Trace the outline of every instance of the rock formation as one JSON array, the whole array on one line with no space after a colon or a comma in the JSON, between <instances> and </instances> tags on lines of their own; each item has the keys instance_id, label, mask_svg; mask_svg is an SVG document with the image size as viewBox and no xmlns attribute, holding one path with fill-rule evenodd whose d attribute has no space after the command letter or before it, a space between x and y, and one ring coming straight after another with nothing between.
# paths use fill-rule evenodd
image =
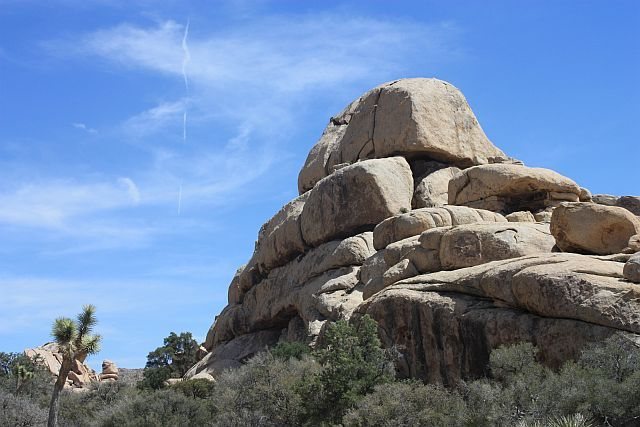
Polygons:
<instances>
[{"instance_id":1,"label":"rock formation","mask_svg":"<svg viewBox=\"0 0 640 427\"><path fill-rule=\"evenodd\" d=\"M115 363L109 360L104 360L102 363L102 371L99 377L99 381L112 382L117 381L119 376L119 372L118 368Z\"/></svg>"},{"instance_id":2,"label":"rock formation","mask_svg":"<svg viewBox=\"0 0 640 427\"><path fill-rule=\"evenodd\" d=\"M85 358L75 360L71 371L68 375L65 387L78 391L86 390L91 383L102 381L117 381L118 377L118 369L113 361L105 360L102 364L102 374L97 375L95 371L85 364ZM56 343L47 343L42 346L25 350L24 354L35 362L49 370L53 377L57 377L60 370L63 358Z\"/></svg>"},{"instance_id":3,"label":"rock formation","mask_svg":"<svg viewBox=\"0 0 640 427\"><path fill-rule=\"evenodd\" d=\"M313 346L328 322L370 314L377 322L383 344L400 349L399 374L445 384L482 375L492 348L525 340L537 344L545 361L553 367L578 354L583 345L620 332L640 341L640 252L640 197L595 195L568 178L548 169L526 167L494 146L486 136L462 94L454 86L436 79L405 79L384 84L362 95L331 120L317 144L312 148L298 177L299 194L261 227L253 256L236 274L229 287L229 303L210 328L198 362L185 377L216 375L223 369L237 367L255 353L280 341L304 341Z\"/></svg>"}]
</instances>

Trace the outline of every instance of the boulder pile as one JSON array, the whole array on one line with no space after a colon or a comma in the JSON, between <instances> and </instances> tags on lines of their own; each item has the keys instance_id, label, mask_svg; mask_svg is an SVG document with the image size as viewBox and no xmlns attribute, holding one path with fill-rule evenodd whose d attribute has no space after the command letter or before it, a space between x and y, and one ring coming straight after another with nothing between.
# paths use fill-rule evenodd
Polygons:
<instances>
[{"instance_id":1,"label":"boulder pile","mask_svg":"<svg viewBox=\"0 0 640 427\"><path fill-rule=\"evenodd\" d=\"M106 360L102 363L102 374L98 375L95 371L85 364L85 358L79 358L74 361L73 366L67 377L65 387L77 391L87 390L91 383L102 381L117 381L118 377L118 369L113 362ZM63 357L56 343L47 343L39 347L24 350L24 354L35 362L49 370L53 377L57 377L62 364Z\"/></svg>"},{"instance_id":2,"label":"boulder pile","mask_svg":"<svg viewBox=\"0 0 640 427\"><path fill-rule=\"evenodd\" d=\"M261 227L251 260L238 270L229 287L228 304L211 326L200 354L202 358L185 376L216 375L224 369L237 367L258 351L282 341L304 341L313 347L329 323L368 314L377 321L383 345L400 349L399 375L448 384L483 374L492 348L527 340L538 346L544 361L553 367L577 355L586 342L599 341L614 333L623 333L640 342L640 197L593 195L574 181L548 169L528 167L503 153L487 138L461 92L442 80L415 78L386 83L362 95L331 120L307 158L298 178L299 196L287 204Z\"/></svg>"}]
</instances>

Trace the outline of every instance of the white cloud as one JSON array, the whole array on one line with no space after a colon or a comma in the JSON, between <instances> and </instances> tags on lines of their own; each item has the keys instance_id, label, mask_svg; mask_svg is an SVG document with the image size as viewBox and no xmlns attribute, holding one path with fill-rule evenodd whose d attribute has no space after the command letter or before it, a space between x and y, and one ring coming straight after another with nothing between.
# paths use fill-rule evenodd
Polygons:
<instances>
[{"instance_id":1,"label":"white cloud","mask_svg":"<svg viewBox=\"0 0 640 427\"><path fill-rule=\"evenodd\" d=\"M121 184L126 188L130 198L133 204L136 205L140 203L140 192L137 186L134 181L130 178L126 177L122 177L117 180Z\"/></svg>"},{"instance_id":2,"label":"white cloud","mask_svg":"<svg viewBox=\"0 0 640 427\"><path fill-rule=\"evenodd\" d=\"M186 110L187 100L180 100L171 102L163 102L128 119L123 125L125 132L131 136L138 138L146 137L163 130L172 125L182 124L185 108Z\"/></svg>"},{"instance_id":3,"label":"white cloud","mask_svg":"<svg viewBox=\"0 0 640 427\"><path fill-rule=\"evenodd\" d=\"M72 123L72 125L74 128L83 130L91 134L97 134L98 132L96 129L88 127L86 124L82 123Z\"/></svg>"},{"instance_id":4,"label":"white cloud","mask_svg":"<svg viewBox=\"0 0 640 427\"><path fill-rule=\"evenodd\" d=\"M196 83L219 89L247 91L258 87L288 93L359 81L365 78L401 70L400 59L405 59L412 54L420 54L419 58L409 58L427 65L450 59L460 54L454 43L458 30L453 24L444 22L432 25L422 25L404 21L386 21L333 14L272 17L249 21L247 24L212 32L192 27L189 42L189 75ZM74 48L84 54L96 55L126 67L143 68L184 78L185 54L184 44L185 26L170 20L148 28L126 24L95 32L84 37Z\"/></svg>"}]
</instances>

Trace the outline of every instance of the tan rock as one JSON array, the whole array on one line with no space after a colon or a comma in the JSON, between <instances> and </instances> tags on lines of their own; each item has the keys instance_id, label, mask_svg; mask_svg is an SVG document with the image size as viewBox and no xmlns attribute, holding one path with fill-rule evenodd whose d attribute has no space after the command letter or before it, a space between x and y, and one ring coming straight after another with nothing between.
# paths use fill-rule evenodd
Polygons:
<instances>
[{"instance_id":1,"label":"tan rock","mask_svg":"<svg viewBox=\"0 0 640 427\"><path fill-rule=\"evenodd\" d=\"M113 374L118 375L119 371L117 366L113 361L109 360L103 360L102 365L102 374Z\"/></svg>"},{"instance_id":2,"label":"tan rock","mask_svg":"<svg viewBox=\"0 0 640 427\"><path fill-rule=\"evenodd\" d=\"M626 249L625 247L624 253L631 253L640 252L640 234L636 234L630 238Z\"/></svg>"},{"instance_id":3,"label":"tan rock","mask_svg":"<svg viewBox=\"0 0 640 427\"><path fill-rule=\"evenodd\" d=\"M536 222L536 219L532 213L528 211L517 211L519 212L514 212L505 216L508 222L529 222L531 223Z\"/></svg>"},{"instance_id":4,"label":"tan rock","mask_svg":"<svg viewBox=\"0 0 640 427\"><path fill-rule=\"evenodd\" d=\"M637 252L629 258L629 259L625 264L623 272L624 278L632 282L636 283L640 283L640 252Z\"/></svg>"},{"instance_id":5,"label":"tan rock","mask_svg":"<svg viewBox=\"0 0 640 427\"><path fill-rule=\"evenodd\" d=\"M416 78L386 83L366 93L346 109L347 113L341 113L349 119L341 121L344 125L330 123L318 144L313 148L299 176L299 188L301 192L311 189L322 173L327 174L333 166L343 163L354 163L361 159L381 158L401 154L424 157L461 167L489 163L490 159L508 160L508 156L494 146L486 137L464 97L454 86L440 80Z\"/></svg>"},{"instance_id":6,"label":"tan rock","mask_svg":"<svg viewBox=\"0 0 640 427\"><path fill-rule=\"evenodd\" d=\"M418 270L410 260L405 258L390 268L384 273L383 278L383 282L384 288L394 283L407 278L413 277L419 274Z\"/></svg>"},{"instance_id":7,"label":"tan rock","mask_svg":"<svg viewBox=\"0 0 640 427\"><path fill-rule=\"evenodd\" d=\"M456 269L478 265L494 261L541 253L550 253L556 242L549 232L549 227L541 224L529 223L510 223L508 224L471 224L455 227L446 232L441 238L441 244L439 249L441 269L445 270Z\"/></svg>"},{"instance_id":8,"label":"tan rock","mask_svg":"<svg viewBox=\"0 0 640 427\"><path fill-rule=\"evenodd\" d=\"M640 332L640 287L625 282L622 277L623 263L600 257L555 253L535 255L488 263L472 267L422 275L401 281L367 299L356 311L360 314L368 313L379 322L383 341L388 346L395 345L404 352L400 371L408 376L452 384L460 378L482 375L492 348L525 340L536 342L546 362L557 365L578 353L586 342L601 339L617 331Z\"/></svg>"},{"instance_id":9,"label":"tan rock","mask_svg":"<svg viewBox=\"0 0 640 427\"><path fill-rule=\"evenodd\" d=\"M407 213L396 215L383 221L375 227L373 234L375 248L379 250L385 248L390 244L409 237L418 235L424 231L432 228L473 223L486 222L507 222L505 218L501 215L496 213L484 210L474 209L462 206L444 206L437 208L423 208L414 210Z\"/></svg>"},{"instance_id":10,"label":"tan rock","mask_svg":"<svg viewBox=\"0 0 640 427\"><path fill-rule=\"evenodd\" d=\"M203 379L208 381L215 382L215 378L211 375L206 372L203 371L191 377L190 379L194 380Z\"/></svg>"},{"instance_id":11,"label":"tan rock","mask_svg":"<svg viewBox=\"0 0 640 427\"><path fill-rule=\"evenodd\" d=\"M289 261L305 251L306 246L300 230L300 217L308 195L305 194L298 197L285 205L278 213L262 226L259 232L255 253L256 253L256 262L266 270L270 270L275 267L284 265Z\"/></svg>"},{"instance_id":12,"label":"tan rock","mask_svg":"<svg viewBox=\"0 0 640 427\"><path fill-rule=\"evenodd\" d=\"M535 213L534 212L534 217L537 223L538 222L550 223L554 208L546 208L548 209L541 210Z\"/></svg>"},{"instance_id":13,"label":"tan rock","mask_svg":"<svg viewBox=\"0 0 640 427\"><path fill-rule=\"evenodd\" d=\"M307 326L317 319L323 320L337 316L348 317L362 297L360 292L351 292L358 282L359 267L374 253L371 231L342 240L325 243L284 266L271 270L267 277L250 289L244 296L241 304L227 306L216 320L205 341L205 348L213 350L219 343L228 341L238 336L273 327L274 323L284 328L289 319L297 315L301 317ZM329 307L330 303L334 303L336 307Z\"/></svg>"},{"instance_id":14,"label":"tan rock","mask_svg":"<svg viewBox=\"0 0 640 427\"><path fill-rule=\"evenodd\" d=\"M640 219L623 208L607 206L591 203L567 203L554 210L551 222L551 231L555 238L559 249L566 252L605 254L620 253L627 247L629 240L633 235L640 233Z\"/></svg>"},{"instance_id":15,"label":"tan rock","mask_svg":"<svg viewBox=\"0 0 640 427\"><path fill-rule=\"evenodd\" d=\"M597 194L592 196L592 200L594 203L603 205L608 206L616 206L617 201L619 197L618 196L603 194Z\"/></svg>"},{"instance_id":16,"label":"tan rock","mask_svg":"<svg viewBox=\"0 0 640 427\"><path fill-rule=\"evenodd\" d=\"M560 201L579 201L580 187L573 181L551 170L507 164L490 164L465 169L449 181L449 204L462 205L507 213L524 210L535 211L559 204Z\"/></svg>"},{"instance_id":17,"label":"tan rock","mask_svg":"<svg viewBox=\"0 0 640 427\"><path fill-rule=\"evenodd\" d=\"M621 207L626 209L635 215L640 217L640 197L636 196L623 196L618 198L616 202L616 206Z\"/></svg>"},{"instance_id":18,"label":"tan rock","mask_svg":"<svg viewBox=\"0 0 640 427\"><path fill-rule=\"evenodd\" d=\"M310 193L301 216L301 228L304 241L313 247L328 241L352 235L367 229L371 229L381 221L402 211L410 209L413 190L413 182L410 167L402 157L391 158L362 161L337 171L317 184Z\"/></svg>"},{"instance_id":19,"label":"tan rock","mask_svg":"<svg viewBox=\"0 0 640 427\"><path fill-rule=\"evenodd\" d=\"M422 178L416 185L413 197L412 204L413 208L438 207L443 206L448 204L448 185L453 176L461 170L456 167L448 167L436 171Z\"/></svg>"},{"instance_id":20,"label":"tan rock","mask_svg":"<svg viewBox=\"0 0 640 427\"><path fill-rule=\"evenodd\" d=\"M361 98L359 98L346 107L343 111L336 116L331 118L320 139L311 150L308 155L305 164L301 170L298 177L298 185L299 193L301 194L311 189L319 181L334 171L328 170L329 157L337 151L335 147L338 142L342 140L352 115L359 103Z\"/></svg>"}]
</instances>

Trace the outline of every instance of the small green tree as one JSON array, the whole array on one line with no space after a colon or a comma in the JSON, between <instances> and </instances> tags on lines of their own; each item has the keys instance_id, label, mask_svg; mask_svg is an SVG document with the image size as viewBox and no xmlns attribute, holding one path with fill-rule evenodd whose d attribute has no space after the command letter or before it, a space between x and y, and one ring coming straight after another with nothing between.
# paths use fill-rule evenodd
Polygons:
<instances>
[{"instance_id":1,"label":"small green tree","mask_svg":"<svg viewBox=\"0 0 640 427\"><path fill-rule=\"evenodd\" d=\"M328 327L322 347L314 353L322 368L321 372L312 378L306 386L305 399L310 420L315 424L329 423L339 423L345 413L367 394L372 392L376 385L391 381L394 377L393 365L387 353L381 346L377 331L377 323L366 314L356 322L338 321Z\"/></svg>"},{"instance_id":2,"label":"small green tree","mask_svg":"<svg viewBox=\"0 0 640 427\"><path fill-rule=\"evenodd\" d=\"M143 379L140 384L141 388L159 389L164 387L164 382L170 378L181 378L197 361L196 353L198 349L198 343L192 337L191 332L183 332L179 335L171 331L169 336L164 339L164 345L149 353L143 374Z\"/></svg>"},{"instance_id":3,"label":"small green tree","mask_svg":"<svg viewBox=\"0 0 640 427\"><path fill-rule=\"evenodd\" d=\"M48 427L53 427L57 426L58 420L59 396L65 384L68 374L72 370L74 362L87 356L98 352L101 338L99 335L92 335L91 333L97 321L95 314L95 306L91 305L85 305L75 321L73 319L62 317L55 320L52 329L52 335L63 358L54 386L49 409L48 423Z\"/></svg>"}]
</instances>

